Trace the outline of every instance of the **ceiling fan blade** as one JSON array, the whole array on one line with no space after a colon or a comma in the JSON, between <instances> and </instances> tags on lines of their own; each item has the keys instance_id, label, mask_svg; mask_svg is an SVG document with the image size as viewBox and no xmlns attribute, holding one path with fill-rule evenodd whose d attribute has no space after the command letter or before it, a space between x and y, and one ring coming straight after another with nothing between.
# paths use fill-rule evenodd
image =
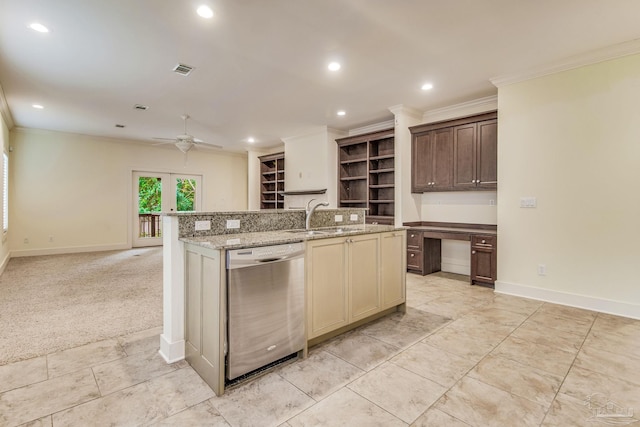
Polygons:
<instances>
[{"instance_id":1,"label":"ceiling fan blade","mask_svg":"<svg viewBox=\"0 0 640 427\"><path fill-rule=\"evenodd\" d=\"M161 140L172 141L176 141L176 138L166 138L154 137L151 139L156 140Z\"/></svg>"},{"instance_id":2,"label":"ceiling fan blade","mask_svg":"<svg viewBox=\"0 0 640 427\"><path fill-rule=\"evenodd\" d=\"M196 145L199 145L214 148L221 149L224 147L219 145L205 142L201 140L197 140L197 139L193 141Z\"/></svg>"}]
</instances>

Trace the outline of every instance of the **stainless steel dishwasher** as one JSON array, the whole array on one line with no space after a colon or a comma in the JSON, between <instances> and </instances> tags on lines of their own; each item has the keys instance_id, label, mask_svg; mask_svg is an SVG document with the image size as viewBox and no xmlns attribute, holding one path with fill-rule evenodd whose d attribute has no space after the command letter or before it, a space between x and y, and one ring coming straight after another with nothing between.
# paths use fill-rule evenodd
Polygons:
<instances>
[{"instance_id":1,"label":"stainless steel dishwasher","mask_svg":"<svg viewBox=\"0 0 640 427\"><path fill-rule=\"evenodd\" d=\"M227 251L227 342L228 346L226 376L227 380L232 380L298 352L303 349L305 343L304 324L304 246L302 242L282 245L250 248Z\"/></svg>"}]
</instances>

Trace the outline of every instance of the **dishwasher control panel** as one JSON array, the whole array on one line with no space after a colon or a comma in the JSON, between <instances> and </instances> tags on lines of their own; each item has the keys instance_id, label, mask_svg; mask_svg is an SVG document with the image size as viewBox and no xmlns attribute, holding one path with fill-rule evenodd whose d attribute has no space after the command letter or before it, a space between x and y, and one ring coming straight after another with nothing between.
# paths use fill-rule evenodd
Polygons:
<instances>
[{"instance_id":1,"label":"dishwasher control panel","mask_svg":"<svg viewBox=\"0 0 640 427\"><path fill-rule=\"evenodd\" d=\"M302 256L304 255L304 243L300 242L286 244L247 248L231 250L227 252L227 269L237 268L241 266L246 266L255 263L276 262Z\"/></svg>"}]
</instances>

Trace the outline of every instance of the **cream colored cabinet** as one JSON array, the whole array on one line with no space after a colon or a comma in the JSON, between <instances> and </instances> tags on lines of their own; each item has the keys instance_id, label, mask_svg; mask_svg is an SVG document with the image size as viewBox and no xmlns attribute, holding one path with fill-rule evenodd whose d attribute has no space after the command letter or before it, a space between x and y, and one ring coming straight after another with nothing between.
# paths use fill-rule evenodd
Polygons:
<instances>
[{"instance_id":1,"label":"cream colored cabinet","mask_svg":"<svg viewBox=\"0 0 640 427\"><path fill-rule=\"evenodd\" d=\"M225 295L223 258L220 251L185 244L185 357L188 362L209 385L217 395L222 395L224 388L224 341L225 333L223 320Z\"/></svg>"},{"instance_id":2,"label":"cream colored cabinet","mask_svg":"<svg viewBox=\"0 0 640 427\"><path fill-rule=\"evenodd\" d=\"M385 309L405 303L406 299L405 291L406 275L406 230L380 233L380 275L382 295L382 304L381 308Z\"/></svg>"},{"instance_id":3,"label":"cream colored cabinet","mask_svg":"<svg viewBox=\"0 0 640 427\"><path fill-rule=\"evenodd\" d=\"M315 240L307 242L306 263L307 299L307 328L308 340L330 332L377 313L381 311L380 264L380 233Z\"/></svg>"},{"instance_id":4,"label":"cream colored cabinet","mask_svg":"<svg viewBox=\"0 0 640 427\"><path fill-rule=\"evenodd\" d=\"M349 321L348 307L347 276L347 243L345 238L333 238L316 240L307 242L305 259L306 265L307 303L307 338L313 338L347 325Z\"/></svg>"},{"instance_id":5,"label":"cream colored cabinet","mask_svg":"<svg viewBox=\"0 0 640 427\"><path fill-rule=\"evenodd\" d=\"M347 284L349 291L349 323L353 322L367 317L380 311L380 278L379 274L380 240L380 234L366 234L347 238L348 268Z\"/></svg>"}]
</instances>

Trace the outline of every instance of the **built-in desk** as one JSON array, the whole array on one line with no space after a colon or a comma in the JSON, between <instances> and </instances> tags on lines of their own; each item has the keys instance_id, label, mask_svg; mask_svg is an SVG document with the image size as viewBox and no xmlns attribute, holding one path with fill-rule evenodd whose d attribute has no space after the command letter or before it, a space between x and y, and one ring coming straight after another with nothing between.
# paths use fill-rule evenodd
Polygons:
<instances>
[{"instance_id":1,"label":"built-in desk","mask_svg":"<svg viewBox=\"0 0 640 427\"><path fill-rule=\"evenodd\" d=\"M493 287L496 279L497 225L432 222L410 222L403 225L410 227L407 233L407 267L408 271L424 275L436 272L441 270L441 240L445 239L471 241L471 269L470 282L474 284Z\"/></svg>"}]
</instances>

